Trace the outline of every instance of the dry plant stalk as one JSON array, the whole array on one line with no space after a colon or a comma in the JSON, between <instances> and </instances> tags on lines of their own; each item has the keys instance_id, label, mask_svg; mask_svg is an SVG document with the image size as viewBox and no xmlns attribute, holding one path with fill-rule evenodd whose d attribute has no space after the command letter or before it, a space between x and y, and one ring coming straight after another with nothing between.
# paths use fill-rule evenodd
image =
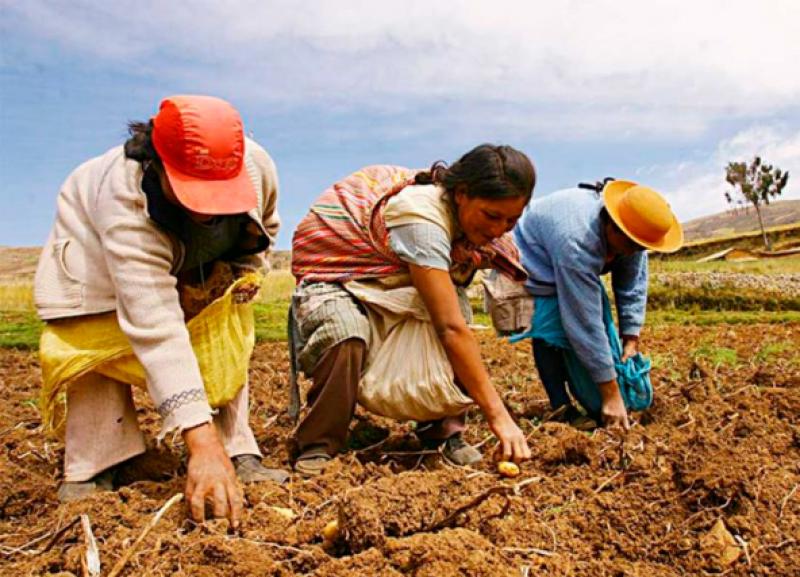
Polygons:
<instances>
[{"instance_id":1,"label":"dry plant stalk","mask_svg":"<svg viewBox=\"0 0 800 577\"><path fill-rule=\"evenodd\" d=\"M138 547L151 530L155 527L166 512L176 503L183 499L183 493L178 493L172 497L159 509L134 542L123 554L114 566L107 577L117 577L121 572Z\"/></svg>"},{"instance_id":2,"label":"dry plant stalk","mask_svg":"<svg viewBox=\"0 0 800 577\"><path fill-rule=\"evenodd\" d=\"M795 484L795 485L782 501L779 514L779 520L783 515L785 506L795 493L800 485L800 484Z\"/></svg>"},{"instance_id":3,"label":"dry plant stalk","mask_svg":"<svg viewBox=\"0 0 800 577\"><path fill-rule=\"evenodd\" d=\"M99 552L95 538L93 534L89 517L85 514L81 514L80 519L84 534L84 539L86 547L85 555L82 559L85 573L91 577L99 577L101 569Z\"/></svg>"},{"instance_id":4,"label":"dry plant stalk","mask_svg":"<svg viewBox=\"0 0 800 577\"><path fill-rule=\"evenodd\" d=\"M471 509L476 507L493 495L503 495L506 499L506 506L509 502L508 499L510 495L519 495L522 489L533 483L541 481L541 477L535 476L522 481L512 486L506 485L494 486L477 495L463 506L457 508L443 519L425 528L423 532L432 532L443 528L452 526L458 516Z\"/></svg>"}]
</instances>

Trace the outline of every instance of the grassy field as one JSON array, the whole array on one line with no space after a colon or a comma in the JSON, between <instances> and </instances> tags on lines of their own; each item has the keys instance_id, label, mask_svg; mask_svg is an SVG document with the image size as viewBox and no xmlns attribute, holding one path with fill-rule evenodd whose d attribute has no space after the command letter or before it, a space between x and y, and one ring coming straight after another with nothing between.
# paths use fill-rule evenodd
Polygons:
<instances>
[{"instance_id":1,"label":"grassy field","mask_svg":"<svg viewBox=\"0 0 800 577\"><path fill-rule=\"evenodd\" d=\"M38 347L38 342L43 324L36 315L33 302L31 282L0 282L0 347L11 347L25 349L32 349ZM294 287L294 279L288 271L272 271L267 275L254 307L256 322L256 336L258 341L273 341L286 340L286 318L288 302Z\"/></svg>"},{"instance_id":2,"label":"grassy field","mask_svg":"<svg viewBox=\"0 0 800 577\"><path fill-rule=\"evenodd\" d=\"M705 325L723 323L735 324L800 322L800 297L773 292L732 286L721 288L666 286L654 282L650 288L650 299L648 309L648 324ZM32 349L37 347L42 324L35 314L30 282L0 282L0 347ZM258 341L281 341L286 339L286 318L288 302L294 286L294 279L288 271L278 270L269 273L255 303L256 335ZM738 273L769 276L800 272L800 257L736 263L722 261L709 263L652 260L651 275L662 273ZM482 304L478 298L473 303L476 324L490 326L491 321L482 310Z\"/></svg>"},{"instance_id":3,"label":"grassy field","mask_svg":"<svg viewBox=\"0 0 800 577\"><path fill-rule=\"evenodd\" d=\"M714 311L702 310L696 311L688 310L675 309L671 310L647 310L647 324L651 326L669 324L704 326L718 324L748 324L759 323L774 324L795 323L800 322L800 312L796 311Z\"/></svg>"},{"instance_id":4,"label":"grassy field","mask_svg":"<svg viewBox=\"0 0 800 577\"><path fill-rule=\"evenodd\" d=\"M32 349L37 347L39 338L43 324L32 310L24 310L20 311L0 311L0 347L7 348L11 348Z\"/></svg>"},{"instance_id":5,"label":"grassy field","mask_svg":"<svg viewBox=\"0 0 800 577\"><path fill-rule=\"evenodd\" d=\"M661 273L690 272L704 273L711 272L738 273L771 275L780 274L800 273L800 256L779 258L761 259L752 261L732 262L722 260L704 263L700 263L684 260L665 260L654 258L650 259L650 274Z\"/></svg>"},{"instance_id":6,"label":"grassy field","mask_svg":"<svg viewBox=\"0 0 800 577\"><path fill-rule=\"evenodd\" d=\"M0 283L0 311L29 311L34 309L32 287L30 281L25 281L15 282L4 282Z\"/></svg>"},{"instance_id":7,"label":"grassy field","mask_svg":"<svg viewBox=\"0 0 800 577\"><path fill-rule=\"evenodd\" d=\"M259 302L266 303L274 303L279 302L284 303L288 302L294 289L295 281L291 273L287 270L275 270L268 273L264 281L259 297Z\"/></svg>"}]
</instances>

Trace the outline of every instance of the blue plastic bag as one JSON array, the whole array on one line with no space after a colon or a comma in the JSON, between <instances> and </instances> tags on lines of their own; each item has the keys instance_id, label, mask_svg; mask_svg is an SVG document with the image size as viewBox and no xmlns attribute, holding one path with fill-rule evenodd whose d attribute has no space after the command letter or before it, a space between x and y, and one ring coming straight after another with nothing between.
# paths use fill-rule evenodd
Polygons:
<instances>
[{"instance_id":1,"label":"blue plastic bag","mask_svg":"<svg viewBox=\"0 0 800 577\"><path fill-rule=\"evenodd\" d=\"M541 297L537 295L530 331L511 337L510 342L514 343L526 338L542 339L550 345L564 350L565 359L571 385L591 413L599 413L602 403L598 388L572 348L562 324L557 296ZM617 380L625 406L630 410L639 411L649 408L652 403L653 391L649 373L651 368L651 361L639 353L622 363L622 346L614 321L608 296L603 289L603 318L617 374Z\"/></svg>"}]
</instances>

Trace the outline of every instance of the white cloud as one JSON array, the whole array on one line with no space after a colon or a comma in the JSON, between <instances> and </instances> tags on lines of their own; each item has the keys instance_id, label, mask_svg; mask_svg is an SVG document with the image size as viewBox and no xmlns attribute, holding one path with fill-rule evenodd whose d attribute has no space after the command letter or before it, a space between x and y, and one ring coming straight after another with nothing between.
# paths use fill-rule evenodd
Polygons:
<instances>
[{"instance_id":1,"label":"white cloud","mask_svg":"<svg viewBox=\"0 0 800 577\"><path fill-rule=\"evenodd\" d=\"M518 1L454 1L408 0L404 2L244 0L236 1L157 2L152 0L106 2L25 0L6 7L6 26L25 30L97 64L172 77L186 85L274 106L321 105L390 112L398 107L412 107L443 100L482 107L493 118L542 135L580 138L606 132L617 138L642 137L684 139L694 137L722 119L761 117L795 107L800 95L800 76L793 72L800 57L800 40L793 25L800 19L800 5L794 0L775 0L761 7L749 1L700 0L690 3L659 0L623 0L544 2Z\"/></svg>"},{"instance_id":2,"label":"white cloud","mask_svg":"<svg viewBox=\"0 0 800 577\"><path fill-rule=\"evenodd\" d=\"M790 172L789 183L779 199L800 199L800 129L789 129L772 126L755 126L720 142L711 157L695 162L682 162L671 165L646 167L640 170L638 176L664 191L680 220L684 221L729 209L723 194L731 188L725 181L725 168L729 162L749 161L758 154L764 161Z\"/></svg>"}]
</instances>

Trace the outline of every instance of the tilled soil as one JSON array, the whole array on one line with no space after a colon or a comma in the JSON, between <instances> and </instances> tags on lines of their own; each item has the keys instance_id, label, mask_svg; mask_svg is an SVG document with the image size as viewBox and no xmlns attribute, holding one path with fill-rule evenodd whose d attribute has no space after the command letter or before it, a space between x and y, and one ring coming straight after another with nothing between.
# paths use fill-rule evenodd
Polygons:
<instances>
[{"instance_id":1,"label":"tilled soil","mask_svg":"<svg viewBox=\"0 0 800 577\"><path fill-rule=\"evenodd\" d=\"M799 575L800 563L800 325L753 325L730 327L658 327L645 332L642 348L653 356L656 399L651 410L635 415L636 423L624 442L602 429L590 434L547 420L547 404L526 344L512 346L484 332L478 335L493 379L529 437L534 456L516 479L500 479L490 458L494 442L478 412L472 411L468 441L481 443L486 459L475 468L458 468L418 445L411 426L361 414L355 419L350 450L320 478L305 481L296 476L284 487L269 483L246 486L247 507L240 532L233 535L224 519L197 526L187 521L183 503L170 510L135 550L122 575L140 575L504 577L535 575L615 576L730 575ZM183 487L181 447L169 441L125 471L121 489L62 506L56 500L64 445L42 434L35 400L40 382L35 354L0 350L0 575L81 575L85 544L78 515L88 514L98 544L104 576L137 538L157 510ZM291 423L285 417L288 359L283 344L258 345L251 371L252 424L269 466L289 467ZM142 394L136 393L143 428L154 438L159 421ZM322 528L338 519L338 539L323 541ZM293 510L294 519L275 507Z\"/></svg>"}]
</instances>

